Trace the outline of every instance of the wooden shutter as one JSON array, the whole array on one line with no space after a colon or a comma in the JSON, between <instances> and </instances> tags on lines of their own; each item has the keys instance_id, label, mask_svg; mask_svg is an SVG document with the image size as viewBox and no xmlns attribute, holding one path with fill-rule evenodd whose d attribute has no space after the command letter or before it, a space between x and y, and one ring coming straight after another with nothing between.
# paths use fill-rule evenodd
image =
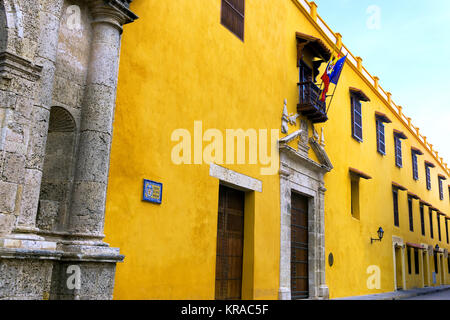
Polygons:
<instances>
[{"instance_id":1,"label":"wooden shutter","mask_svg":"<svg viewBox=\"0 0 450 320\"><path fill-rule=\"evenodd\" d=\"M243 41L244 39L244 32L245 10L245 0L222 0L221 23L228 29L237 36Z\"/></svg>"},{"instance_id":2,"label":"wooden shutter","mask_svg":"<svg viewBox=\"0 0 450 320\"><path fill-rule=\"evenodd\" d=\"M448 258L448 273L450 273L450 255Z\"/></svg>"},{"instance_id":3,"label":"wooden shutter","mask_svg":"<svg viewBox=\"0 0 450 320\"><path fill-rule=\"evenodd\" d=\"M377 120L376 125L377 123L377 144L378 152L384 155L386 155L385 136L385 127L384 123L380 120Z\"/></svg>"},{"instance_id":4,"label":"wooden shutter","mask_svg":"<svg viewBox=\"0 0 450 320\"><path fill-rule=\"evenodd\" d=\"M424 208L423 204L422 203L420 206L421 228L422 234L424 236L426 235L425 226Z\"/></svg>"},{"instance_id":5,"label":"wooden shutter","mask_svg":"<svg viewBox=\"0 0 450 320\"><path fill-rule=\"evenodd\" d=\"M401 168L402 168L402 146L401 139L397 136L394 137L395 141L395 149L396 165Z\"/></svg>"},{"instance_id":6,"label":"wooden shutter","mask_svg":"<svg viewBox=\"0 0 450 320\"><path fill-rule=\"evenodd\" d=\"M408 203L409 217L410 231L414 231L413 213L413 207L412 198L410 197L408 197Z\"/></svg>"},{"instance_id":7,"label":"wooden shutter","mask_svg":"<svg viewBox=\"0 0 450 320\"><path fill-rule=\"evenodd\" d=\"M439 183L439 188L440 200L444 200L443 182L442 178L439 177L438 179Z\"/></svg>"},{"instance_id":8,"label":"wooden shutter","mask_svg":"<svg viewBox=\"0 0 450 320\"><path fill-rule=\"evenodd\" d=\"M430 229L430 235L433 240L434 237L433 223L432 214L432 210L433 209L429 208L429 213Z\"/></svg>"},{"instance_id":9,"label":"wooden shutter","mask_svg":"<svg viewBox=\"0 0 450 320\"><path fill-rule=\"evenodd\" d=\"M434 255L434 259L435 273L438 274L438 265L437 252L435 252Z\"/></svg>"},{"instance_id":10,"label":"wooden shutter","mask_svg":"<svg viewBox=\"0 0 450 320\"><path fill-rule=\"evenodd\" d=\"M441 214L437 213L437 217L438 233L439 241L443 240L442 239L441 232L441 220L440 215Z\"/></svg>"},{"instance_id":11,"label":"wooden shutter","mask_svg":"<svg viewBox=\"0 0 450 320\"><path fill-rule=\"evenodd\" d=\"M446 218L445 220L446 236L447 243L449 244L449 234L448 225L448 221Z\"/></svg>"},{"instance_id":12,"label":"wooden shutter","mask_svg":"<svg viewBox=\"0 0 450 320\"><path fill-rule=\"evenodd\" d=\"M398 192L397 190L393 190L393 195L394 213L394 225L397 227L399 227L399 216L398 199Z\"/></svg>"},{"instance_id":13,"label":"wooden shutter","mask_svg":"<svg viewBox=\"0 0 450 320\"><path fill-rule=\"evenodd\" d=\"M419 250L416 248L414 248L414 253L415 269L415 274L420 274L420 270L419 257Z\"/></svg>"},{"instance_id":14,"label":"wooden shutter","mask_svg":"<svg viewBox=\"0 0 450 320\"><path fill-rule=\"evenodd\" d=\"M352 134L354 138L361 142L363 141L363 137L362 116L362 106L361 102L355 97L353 95L351 99L352 103Z\"/></svg>"},{"instance_id":15,"label":"wooden shutter","mask_svg":"<svg viewBox=\"0 0 450 320\"><path fill-rule=\"evenodd\" d=\"M430 190L431 190L431 177L430 168L427 164L426 166L426 179L427 189Z\"/></svg>"},{"instance_id":16,"label":"wooden shutter","mask_svg":"<svg viewBox=\"0 0 450 320\"><path fill-rule=\"evenodd\" d=\"M407 247L407 252L408 268L408 274L412 274L412 270L411 257L411 248L409 247Z\"/></svg>"},{"instance_id":17,"label":"wooden shutter","mask_svg":"<svg viewBox=\"0 0 450 320\"><path fill-rule=\"evenodd\" d=\"M412 161L413 175L413 179L415 180L419 180L418 169L418 163L417 154L414 152L412 152Z\"/></svg>"}]
</instances>

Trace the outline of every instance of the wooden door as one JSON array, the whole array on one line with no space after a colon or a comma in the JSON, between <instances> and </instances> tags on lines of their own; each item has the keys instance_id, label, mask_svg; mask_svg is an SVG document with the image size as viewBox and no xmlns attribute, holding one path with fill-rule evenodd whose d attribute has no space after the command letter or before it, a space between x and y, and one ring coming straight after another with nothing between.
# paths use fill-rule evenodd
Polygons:
<instances>
[{"instance_id":1,"label":"wooden door","mask_svg":"<svg viewBox=\"0 0 450 320\"><path fill-rule=\"evenodd\" d=\"M216 276L215 298L218 300L241 300L242 282L243 247L244 239L244 209L245 193L220 185L219 196L218 229L217 238Z\"/></svg>"},{"instance_id":2,"label":"wooden door","mask_svg":"<svg viewBox=\"0 0 450 320\"><path fill-rule=\"evenodd\" d=\"M397 290L402 290L403 288L403 268L402 249L399 247L395 247L395 262L396 278L396 282Z\"/></svg>"},{"instance_id":3,"label":"wooden door","mask_svg":"<svg viewBox=\"0 0 450 320\"><path fill-rule=\"evenodd\" d=\"M308 259L308 245L309 241L308 236L308 198L293 193L291 201L291 291L291 295L293 300L309 298L309 279L308 272L309 268Z\"/></svg>"}]
</instances>

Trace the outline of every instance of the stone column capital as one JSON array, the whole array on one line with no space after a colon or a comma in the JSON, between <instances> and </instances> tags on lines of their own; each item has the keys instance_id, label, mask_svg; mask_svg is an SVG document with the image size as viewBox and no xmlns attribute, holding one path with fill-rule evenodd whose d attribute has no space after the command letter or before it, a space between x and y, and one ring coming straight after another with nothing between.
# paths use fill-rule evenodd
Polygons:
<instances>
[{"instance_id":1,"label":"stone column capital","mask_svg":"<svg viewBox=\"0 0 450 320\"><path fill-rule=\"evenodd\" d=\"M132 0L90 0L89 5L90 10L93 17L93 24L101 23L105 23L110 24L115 27L122 33L122 25L130 23L134 21L139 18L129 9L129 5Z\"/></svg>"}]
</instances>

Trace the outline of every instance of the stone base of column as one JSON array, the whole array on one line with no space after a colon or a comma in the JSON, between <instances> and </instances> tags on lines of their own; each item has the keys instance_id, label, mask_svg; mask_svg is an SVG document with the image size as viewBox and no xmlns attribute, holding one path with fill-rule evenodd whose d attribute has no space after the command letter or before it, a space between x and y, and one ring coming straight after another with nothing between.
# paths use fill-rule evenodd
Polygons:
<instances>
[{"instance_id":1,"label":"stone base of column","mask_svg":"<svg viewBox=\"0 0 450 320\"><path fill-rule=\"evenodd\" d=\"M280 288L279 291L279 300L286 301L290 301L291 299L291 290L288 288Z\"/></svg>"},{"instance_id":2,"label":"stone base of column","mask_svg":"<svg viewBox=\"0 0 450 320\"><path fill-rule=\"evenodd\" d=\"M318 299L323 300L329 300L329 289L327 285L323 285L319 286L319 295Z\"/></svg>"},{"instance_id":3,"label":"stone base of column","mask_svg":"<svg viewBox=\"0 0 450 320\"><path fill-rule=\"evenodd\" d=\"M50 300L111 300L113 297L116 263L124 261L124 256L121 255L118 248L111 248L105 243L98 245L78 244L65 244L58 247L63 253L61 260L55 263L52 278L51 293Z\"/></svg>"},{"instance_id":4,"label":"stone base of column","mask_svg":"<svg viewBox=\"0 0 450 320\"><path fill-rule=\"evenodd\" d=\"M85 244L58 244L35 235L16 235L0 239L0 300L110 300L113 296L116 263L124 261L124 256L119 254L119 249L109 247L107 243Z\"/></svg>"}]
</instances>

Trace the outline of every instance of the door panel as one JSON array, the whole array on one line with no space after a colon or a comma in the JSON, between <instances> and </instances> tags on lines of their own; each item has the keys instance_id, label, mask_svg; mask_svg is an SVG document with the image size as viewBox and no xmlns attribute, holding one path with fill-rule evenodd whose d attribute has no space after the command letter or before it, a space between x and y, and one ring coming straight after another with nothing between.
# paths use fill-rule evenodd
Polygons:
<instances>
[{"instance_id":1,"label":"door panel","mask_svg":"<svg viewBox=\"0 0 450 320\"><path fill-rule=\"evenodd\" d=\"M219 202L217 242L216 273L216 279L215 298L218 300L241 300L242 280L243 248L244 236L244 207L245 195L244 193L224 186L220 186L219 193Z\"/></svg>"},{"instance_id":2,"label":"door panel","mask_svg":"<svg viewBox=\"0 0 450 320\"><path fill-rule=\"evenodd\" d=\"M293 300L309 298L309 281L308 246L309 241L308 236L308 198L293 193L291 200L291 284L292 298Z\"/></svg>"}]
</instances>

